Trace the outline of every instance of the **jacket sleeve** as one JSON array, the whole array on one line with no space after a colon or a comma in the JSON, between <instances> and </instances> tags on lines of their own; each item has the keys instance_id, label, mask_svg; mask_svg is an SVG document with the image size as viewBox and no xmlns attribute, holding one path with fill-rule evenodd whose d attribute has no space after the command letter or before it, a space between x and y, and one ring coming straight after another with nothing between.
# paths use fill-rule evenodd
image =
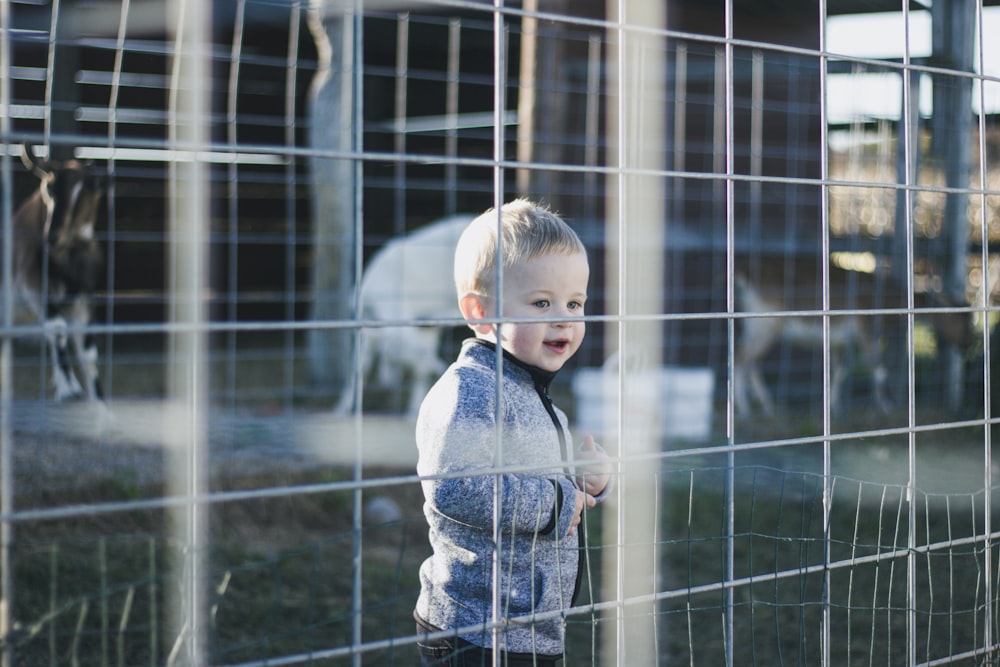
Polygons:
<instances>
[{"instance_id":1,"label":"jacket sleeve","mask_svg":"<svg viewBox=\"0 0 1000 667\"><path fill-rule=\"evenodd\" d=\"M484 471L465 476L438 480L432 483L432 492L427 499L437 512L448 519L471 526L486 532L492 532L496 484L500 483L500 528L503 533L527 533L550 534L556 529L557 509L564 510L569 501L560 504L558 500L561 495L565 496L566 490L559 491L559 482L548 478L509 473L497 474ZM561 520L562 510L559 515L559 524L567 523Z\"/></svg>"},{"instance_id":2,"label":"jacket sleeve","mask_svg":"<svg viewBox=\"0 0 1000 667\"><path fill-rule=\"evenodd\" d=\"M433 411L422 410L417 426L418 472L422 477L425 497L432 510L445 518L487 532L492 531L496 488L499 483L500 528L505 533L531 533L546 534L546 529L553 531L553 520L559 510L558 524L563 524L566 507L558 507L559 493L553 477L517 472L496 472L493 465L495 455L497 427L493 402L474 404L469 397L492 396L492 390L467 385L475 379L465 379L452 385L436 386L431 397L435 402Z\"/></svg>"}]
</instances>

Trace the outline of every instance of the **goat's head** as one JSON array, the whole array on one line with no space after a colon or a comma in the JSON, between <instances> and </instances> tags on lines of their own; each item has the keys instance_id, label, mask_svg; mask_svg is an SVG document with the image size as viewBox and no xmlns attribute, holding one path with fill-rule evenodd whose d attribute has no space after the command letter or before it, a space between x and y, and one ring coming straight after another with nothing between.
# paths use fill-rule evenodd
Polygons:
<instances>
[{"instance_id":1,"label":"goat's head","mask_svg":"<svg viewBox=\"0 0 1000 667\"><path fill-rule=\"evenodd\" d=\"M90 164L74 160L59 162L38 159L30 145L25 144L22 151L22 162L40 181L40 194L49 211L47 223L43 233L50 247L92 239L99 209L106 190L105 180L91 171Z\"/></svg>"},{"instance_id":2,"label":"goat's head","mask_svg":"<svg viewBox=\"0 0 1000 667\"><path fill-rule=\"evenodd\" d=\"M47 249L49 274L73 292L94 290L104 253L95 239L95 227L106 188L104 177L92 173L91 164L75 160L61 162L38 159L30 145L24 145L22 153L22 162L41 181L37 195L44 210L44 219L38 219L37 233Z\"/></svg>"}]
</instances>

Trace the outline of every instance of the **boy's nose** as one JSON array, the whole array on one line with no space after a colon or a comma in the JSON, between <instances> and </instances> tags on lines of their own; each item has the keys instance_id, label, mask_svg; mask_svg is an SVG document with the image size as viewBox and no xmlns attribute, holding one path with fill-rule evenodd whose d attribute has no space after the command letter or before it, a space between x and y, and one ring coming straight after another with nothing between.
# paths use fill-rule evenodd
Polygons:
<instances>
[{"instance_id":1,"label":"boy's nose","mask_svg":"<svg viewBox=\"0 0 1000 667\"><path fill-rule=\"evenodd\" d=\"M575 314L566 309L559 313L558 312L558 316L563 319L556 320L554 323L556 326L563 327L568 327L573 325L578 319L565 319L568 318L574 318Z\"/></svg>"}]
</instances>

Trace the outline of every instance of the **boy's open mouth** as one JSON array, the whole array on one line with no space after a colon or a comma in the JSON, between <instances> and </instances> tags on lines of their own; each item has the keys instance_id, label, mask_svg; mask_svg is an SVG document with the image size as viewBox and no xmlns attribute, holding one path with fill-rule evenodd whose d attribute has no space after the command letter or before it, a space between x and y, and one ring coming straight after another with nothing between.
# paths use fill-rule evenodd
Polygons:
<instances>
[{"instance_id":1,"label":"boy's open mouth","mask_svg":"<svg viewBox=\"0 0 1000 667\"><path fill-rule=\"evenodd\" d=\"M564 340L554 340L552 341L548 341L546 344L548 347L556 349L557 351L561 351L565 349L568 345L568 341Z\"/></svg>"}]
</instances>

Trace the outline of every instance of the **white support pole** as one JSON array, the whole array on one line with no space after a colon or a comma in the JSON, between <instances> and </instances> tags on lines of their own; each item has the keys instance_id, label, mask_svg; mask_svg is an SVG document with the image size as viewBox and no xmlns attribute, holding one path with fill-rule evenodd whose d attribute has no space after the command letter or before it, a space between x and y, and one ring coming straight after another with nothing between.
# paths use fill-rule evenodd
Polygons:
<instances>
[{"instance_id":1,"label":"white support pole","mask_svg":"<svg viewBox=\"0 0 1000 667\"><path fill-rule=\"evenodd\" d=\"M664 212L665 108L665 48L663 35L656 30L666 27L665 3L643 0L609 0L607 15L611 18L608 127L609 163L617 170L608 179L607 238L607 313L620 316L617 335L608 334L608 351L620 354L618 415L622 416L623 406L642 400L641 378L651 373L659 377L663 323L656 317L663 309ZM621 462L617 502L607 504L609 534L614 535L617 547L608 560L604 576L607 587L604 597L617 600L616 633L607 633L601 664L656 665L657 614L653 594L658 590L655 574L659 552L656 537L657 460L651 456L661 448L659 421L653 413L620 418L617 447Z\"/></svg>"},{"instance_id":2,"label":"white support pole","mask_svg":"<svg viewBox=\"0 0 1000 667\"><path fill-rule=\"evenodd\" d=\"M206 544L205 508L208 405L206 321L205 296L208 276L209 176L198 155L208 147L210 114L210 44L211 5L200 0L173 0L169 4L168 24L172 30L174 59L171 73L169 107L169 141L173 157L169 165L168 196L168 241L169 357L167 438L172 464L169 480L171 496L182 500L175 515L174 542L181 546L175 572L181 581L179 597L172 602L175 637L169 658L175 665L205 665L205 633L208 623L204 595L207 580L203 562Z\"/></svg>"}]
</instances>

